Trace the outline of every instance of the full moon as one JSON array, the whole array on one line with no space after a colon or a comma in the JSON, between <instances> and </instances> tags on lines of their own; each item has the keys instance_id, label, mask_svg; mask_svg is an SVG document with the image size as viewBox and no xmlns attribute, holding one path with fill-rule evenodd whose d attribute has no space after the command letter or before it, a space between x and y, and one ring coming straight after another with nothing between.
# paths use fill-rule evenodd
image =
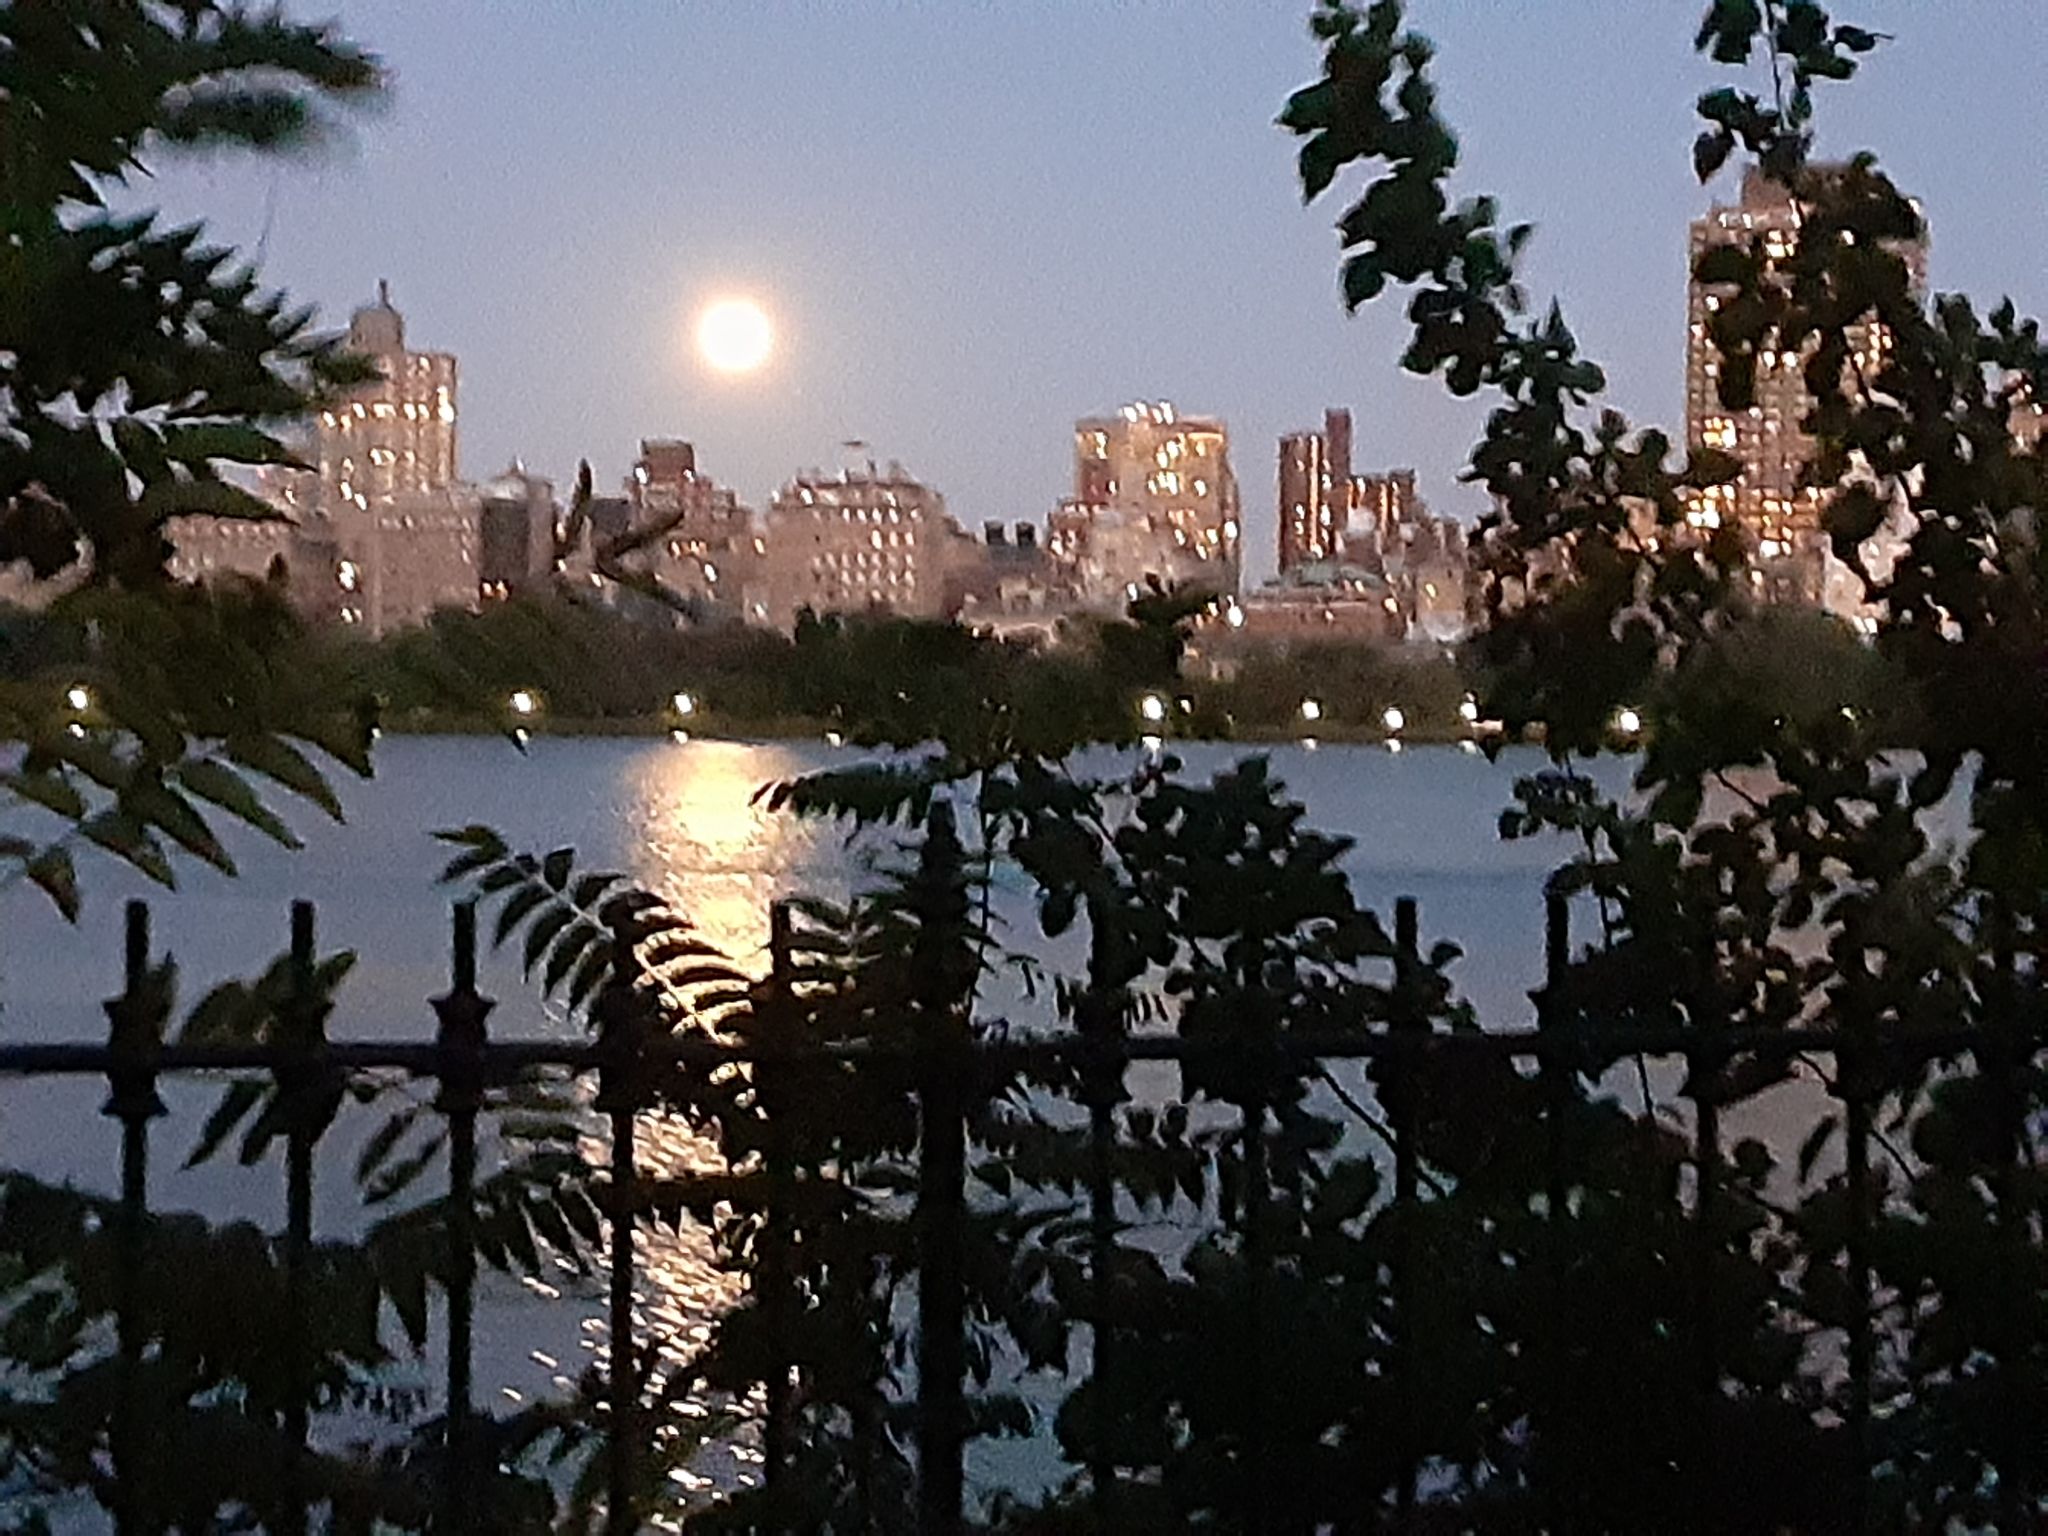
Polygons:
<instances>
[{"instance_id":1,"label":"full moon","mask_svg":"<svg viewBox=\"0 0 2048 1536\"><path fill-rule=\"evenodd\" d=\"M755 371L767 361L773 346L773 328L765 311L751 299L737 298L717 301L705 309L699 317L696 335L698 351L705 364L721 373L745 373Z\"/></svg>"}]
</instances>

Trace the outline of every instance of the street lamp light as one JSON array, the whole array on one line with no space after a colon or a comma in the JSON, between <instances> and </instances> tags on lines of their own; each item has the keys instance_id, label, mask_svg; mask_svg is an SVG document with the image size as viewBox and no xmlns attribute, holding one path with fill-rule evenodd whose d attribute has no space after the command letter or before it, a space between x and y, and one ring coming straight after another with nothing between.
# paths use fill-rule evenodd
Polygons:
<instances>
[{"instance_id":1,"label":"street lamp light","mask_svg":"<svg viewBox=\"0 0 2048 1536\"><path fill-rule=\"evenodd\" d=\"M1623 707L1617 713L1615 719L1616 728L1624 736L1633 737L1640 733L1643 723L1639 712L1631 707Z\"/></svg>"},{"instance_id":2,"label":"street lamp light","mask_svg":"<svg viewBox=\"0 0 2048 1536\"><path fill-rule=\"evenodd\" d=\"M1148 723L1156 724L1164 721L1167 717L1167 703L1161 696L1155 693L1148 693L1141 698L1139 706L1141 718Z\"/></svg>"},{"instance_id":3,"label":"street lamp light","mask_svg":"<svg viewBox=\"0 0 2048 1536\"><path fill-rule=\"evenodd\" d=\"M523 717L530 717L539 710L539 701L536 695L530 690L522 688L512 692L509 698L509 706L514 714Z\"/></svg>"},{"instance_id":4,"label":"street lamp light","mask_svg":"<svg viewBox=\"0 0 2048 1536\"><path fill-rule=\"evenodd\" d=\"M1314 698L1305 698L1300 704L1300 712L1304 721L1312 723L1319 721L1323 715L1323 707L1321 702Z\"/></svg>"},{"instance_id":5,"label":"street lamp light","mask_svg":"<svg viewBox=\"0 0 2048 1536\"><path fill-rule=\"evenodd\" d=\"M65 696L66 703L72 711L81 713L91 708L92 698L90 690L82 683L73 683L67 690Z\"/></svg>"},{"instance_id":6,"label":"street lamp light","mask_svg":"<svg viewBox=\"0 0 2048 1536\"><path fill-rule=\"evenodd\" d=\"M1399 707L1390 705L1383 711L1382 720L1384 728L1391 734L1398 735L1405 727L1405 714Z\"/></svg>"},{"instance_id":7,"label":"street lamp light","mask_svg":"<svg viewBox=\"0 0 2048 1536\"><path fill-rule=\"evenodd\" d=\"M697 706L696 700L693 695L686 691L676 693L671 700L676 715L687 717L694 714Z\"/></svg>"},{"instance_id":8,"label":"street lamp light","mask_svg":"<svg viewBox=\"0 0 2048 1536\"><path fill-rule=\"evenodd\" d=\"M1479 706L1475 696L1469 693L1465 696L1459 707L1460 717L1468 724L1475 724L1479 718Z\"/></svg>"}]
</instances>

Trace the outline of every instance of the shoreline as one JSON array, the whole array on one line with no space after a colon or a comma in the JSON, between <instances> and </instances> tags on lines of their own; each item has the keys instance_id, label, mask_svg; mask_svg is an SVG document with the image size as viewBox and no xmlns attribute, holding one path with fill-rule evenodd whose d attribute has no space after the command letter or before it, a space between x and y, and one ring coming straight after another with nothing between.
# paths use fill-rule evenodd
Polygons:
<instances>
[{"instance_id":1,"label":"shoreline","mask_svg":"<svg viewBox=\"0 0 2048 1536\"><path fill-rule=\"evenodd\" d=\"M713 715L610 717L568 718L537 714L527 718L494 720L472 716L433 715L384 720L380 727L386 735L426 737L508 737L523 729L530 737L659 739L683 730L691 739L770 742L823 741L836 729L831 721L786 717L742 721ZM1299 744L1389 746L1487 746L1490 737L1468 728L1437 730L1412 726L1393 738L1382 728L1324 720L1313 731L1276 727L1250 727L1227 734L1133 732L1132 744L1156 733L1166 744L1177 741L1265 746Z\"/></svg>"}]
</instances>

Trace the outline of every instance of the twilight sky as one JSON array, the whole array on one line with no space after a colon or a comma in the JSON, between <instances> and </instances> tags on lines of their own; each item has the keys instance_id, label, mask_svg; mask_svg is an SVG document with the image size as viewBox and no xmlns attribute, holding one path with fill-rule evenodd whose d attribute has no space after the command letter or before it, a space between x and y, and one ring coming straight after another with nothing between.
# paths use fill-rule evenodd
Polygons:
<instances>
[{"instance_id":1,"label":"twilight sky","mask_svg":"<svg viewBox=\"0 0 2048 1536\"><path fill-rule=\"evenodd\" d=\"M144 198L262 256L264 275L338 324L388 276L413 344L459 354L464 474L483 479L517 456L563 483L583 455L612 487L644 435L693 438L701 465L757 506L798 466L835 463L841 439L859 437L940 487L963 523L1040 517L1069 486L1072 419L1144 396L1228 420L1255 570L1271 569L1276 434L1317 420L1326 403L1354 407L1360 468L1416 465L1433 506L1470 517L1481 498L1455 482L1483 409L1399 372L1400 309L1387 301L1348 321L1336 297L1334 220L1344 201L1302 209L1277 108L1317 67L1303 0L297 0L292 10L341 20L393 67L395 92L342 143L283 166L241 159L168 167ZM1697 0L1411 0L1411 23L1437 41L1445 112L1463 141L1460 193L1496 192L1506 219L1535 221L1534 294L1554 293L1632 416L1676 425L1680 413L1686 223L1708 200L1690 173L1691 99L1720 73L1689 52ZM1933 284L2048 310L2048 33L2043 0L1840 0L1842 16L1898 34L1852 85L1823 93L1823 151L1873 146L1931 216ZM776 317L779 355L762 374L736 379L705 372L688 341L696 305L730 291L755 295Z\"/></svg>"}]
</instances>

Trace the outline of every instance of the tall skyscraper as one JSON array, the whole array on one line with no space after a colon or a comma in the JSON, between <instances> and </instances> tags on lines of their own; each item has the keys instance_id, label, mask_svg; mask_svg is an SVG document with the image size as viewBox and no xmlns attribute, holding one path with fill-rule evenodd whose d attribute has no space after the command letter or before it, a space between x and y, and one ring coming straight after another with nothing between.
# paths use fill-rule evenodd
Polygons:
<instances>
[{"instance_id":1,"label":"tall skyscraper","mask_svg":"<svg viewBox=\"0 0 2048 1536\"><path fill-rule=\"evenodd\" d=\"M374 634L421 621L436 607L477 605L482 501L457 481L456 361L451 353L408 351L403 316L391 305L388 284L379 282L376 302L354 311L344 345L373 364L376 374L305 423L297 448L309 471L264 471L257 491L292 519L289 525L236 524L208 519L178 519L171 529L173 574L186 578L263 574L282 559L295 600L314 617L365 626Z\"/></svg>"},{"instance_id":2,"label":"tall skyscraper","mask_svg":"<svg viewBox=\"0 0 2048 1536\"><path fill-rule=\"evenodd\" d=\"M424 621L436 608L477 606L483 501L457 478L456 360L451 353L408 350L403 317L391 303L388 284L380 281L376 303L354 311L345 345L374 364L377 374L321 413L313 428L311 512L301 523L298 561L318 565L332 578L300 583L329 597L313 603L315 614L365 626L374 636Z\"/></svg>"},{"instance_id":3,"label":"tall skyscraper","mask_svg":"<svg viewBox=\"0 0 2048 1536\"><path fill-rule=\"evenodd\" d=\"M1800 484L1814 445L1802 424L1814 405L1804 380L1805 352L1761 352L1753 405L1739 411L1723 405L1718 392L1722 361L1709 333L1710 320L1732 290L1689 279L1686 414L1687 444L1731 452L1743 465L1739 481L1703 492L1688 516L1694 526L1709 530L1734 522L1749 539L1758 589L1771 600L1819 604L1825 591L1829 553L1818 522L1825 491ZM1693 266L1712 247L1731 244L1757 247L1770 260L1788 260L1798 247L1800 214L1785 188L1752 168L1744 177L1736 204L1716 207L1692 224L1690 250ZM1884 326L1873 321L1850 328L1850 340L1858 360L1873 365L1892 344ZM1901 248L1917 284L1924 283L1925 241Z\"/></svg>"},{"instance_id":4,"label":"tall skyscraper","mask_svg":"<svg viewBox=\"0 0 2048 1536\"><path fill-rule=\"evenodd\" d=\"M1338 559L1351 514L1353 481L1350 470L1352 438L1351 416L1346 408L1327 409L1322 431L1290 433L1280 439L1278 505L1278 566L1282 572L1306 563Z\"/></svg>"},{"instance_id":5,"label":"tall skyscraper","mask_svg":"<svg viewBox=\"0 0 2048 1536\"><path fill-rule=\"evenodd\" d=\"M1311 431L1285 434L1279 440L1277 568L1284 572L1303 564L1329 560L1337 532L1330 504L1332 484L1324 433Z\"/></svg>"},{"instance_id":6,"label":"tall skyscraper","mask_svg":"<svg viewBox=\"0 0 2048 1536\"><path fill-rule=\"evenodd\" d=\"M1234 593L1241 562L1241 529L1238 487L1230 461L1227 426L1217 418L1182 416L1171 403L1163 401L1126 405L1115 414L1076 422L1074 494L1053 517L1049 547L1088 598L1111 606L1129 589L1152 579Z\"/></svg>"},{"instance_id":7,"label":"tall skyscraper","mask_svg":"<svg viewBox=\"0 0 2048 1536\"><path fill-rule=\"evenodd\" d=\"M1351 414L1348 408L1333 408L1325 410L1324 439L1336 506L1336 525L1341 533L1349 513L1352 481L1352 457L1353 439Z\"/></svg>"},{"instance_id":8,"label":"tall skyscraper","mask_svg":"<svg viewBox=\"0 0 2048 1536\"><path fill-rule=\"evenodd\" d=\"M441 490L457 479L457 373L455 356L444 352L416 352L406 349L404 317L391 305L388 284L379 281L377 303L354 311L347 337L347 349L370 359L379 374L320 415L314 447L325 507L336 516L349 504L363 511L373 502L409 493Z\"/></svg>"}]
</instances>

